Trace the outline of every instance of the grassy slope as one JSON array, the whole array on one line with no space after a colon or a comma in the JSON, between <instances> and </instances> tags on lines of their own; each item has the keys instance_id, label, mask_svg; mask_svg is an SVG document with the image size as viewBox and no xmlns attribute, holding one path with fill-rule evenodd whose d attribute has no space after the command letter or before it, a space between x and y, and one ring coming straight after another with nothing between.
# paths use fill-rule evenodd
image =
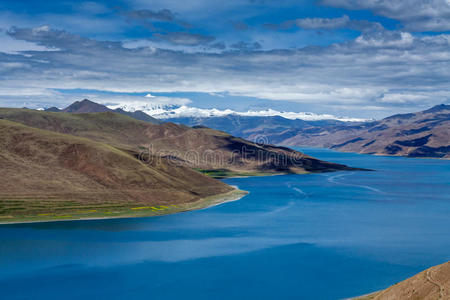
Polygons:
<instances>
[{"instance_id":1,"label":"grassy slope","mask_svg":"<svg viewBox=\"0 0 450 300\"><path fill-rule=\"evenodd\" d=\"M214 180L186 167L174 165L164 159L154 159L148 164L143 163L128 153L106 144L79 137L33 128L5 120L0 120L0 190L0 222L7 221L88 217L98 217L102 215L159 214L163 211L177 211L186 209L186 203L197 203L200 199L230 192L232 188L222 182Z\"/></svg>"}]
</instances>

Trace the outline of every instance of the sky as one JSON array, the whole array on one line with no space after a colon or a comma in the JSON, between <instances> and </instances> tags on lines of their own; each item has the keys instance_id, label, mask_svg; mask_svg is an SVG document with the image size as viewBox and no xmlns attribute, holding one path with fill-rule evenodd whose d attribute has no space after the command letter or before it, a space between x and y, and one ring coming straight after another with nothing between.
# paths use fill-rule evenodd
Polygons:
<instances>
[{"instance_id":1,"label":"sky","mask_svg":"<svg viewBox=\"0 0 450 300\"><path fill-rule=\"evenodd\" d=\"M341 117L373 119L399 113L422 110L441 103L450 103L450 0L320 0L316 1L294 0L269 1L265 0L166 0L72 1L0 0L0 106L42 108L53 106L62 107L85 98L114 107L141 109L154 114L172 113L181 116L228 111L258 115L283 114L291 116L305 116L303 112Z\"/></svg>"}]
</instances>

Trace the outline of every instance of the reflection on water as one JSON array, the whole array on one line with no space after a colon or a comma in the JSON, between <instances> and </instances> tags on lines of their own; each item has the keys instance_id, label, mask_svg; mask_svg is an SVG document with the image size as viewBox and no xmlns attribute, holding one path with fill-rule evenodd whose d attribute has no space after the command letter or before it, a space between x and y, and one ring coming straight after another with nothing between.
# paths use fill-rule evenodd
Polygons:
<instances>
[{"instance_id":1,"label":"reflection on water","mask_svg":"<svg viewBox=\"0 0 450 300\"><path fill-rule=\"evenodd\" d=\"M61 292L67 298L76 299L83 297L106 299L140 298L165 299L193 298L198 299L246 299L250 298L271 299L275 298L336 299L365 293L385 287L427 267L450 259L450 217L450 161L380 157L341 153L319 149L306 149L305 153L327 160L377 170L373 172L352 172L227 179L229 183L251 192L241 200L201 210L162 217L131 219L61 222L0 226L0 290L9 299L61 299ZM20 288L25 285L30 289Z\"/></svg>"}]
</instances>

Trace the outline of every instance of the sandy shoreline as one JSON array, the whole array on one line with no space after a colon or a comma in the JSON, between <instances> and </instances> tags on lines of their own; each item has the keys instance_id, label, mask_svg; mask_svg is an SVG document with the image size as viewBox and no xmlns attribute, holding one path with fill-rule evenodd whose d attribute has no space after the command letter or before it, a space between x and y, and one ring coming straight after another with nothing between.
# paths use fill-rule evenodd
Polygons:
<instances>
[{"instance_id":1,"label":"sandy shoreline","mask_svg":"<svg viewBox=\"0 0 450 300\"><path fill-rule=\"evenodd\" d=\"M56 219L13 221L10 222L0 221L0 225L26 224L31 223L41 223L56 222L77 221L98 220L117 219L160 216L161 216L190 211L194 210L203 209L229 202L238 200L248 194L248 192L240 190L237 187L233 186L234 190L221 194L205 197L191 203L187 203L177 204L176 207L172 207L168 210L155 212L156 211L133 211L121 212L121 214L116 216L82 217L78 218Z\"/></svg>"}]
</instances>

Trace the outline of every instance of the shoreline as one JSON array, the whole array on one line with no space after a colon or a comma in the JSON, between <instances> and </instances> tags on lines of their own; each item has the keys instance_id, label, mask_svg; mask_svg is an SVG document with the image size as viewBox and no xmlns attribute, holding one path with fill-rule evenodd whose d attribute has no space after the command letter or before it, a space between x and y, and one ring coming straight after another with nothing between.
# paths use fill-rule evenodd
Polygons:
<instances>
[{"instance_id":1,"label":"shoreline","mask_svg":"<svg viewBox=\"0 0 450 300\"><path fill-rule=\"evenodd\" d=\"M286 145L286 147L297 148L302 148L330 150L340 153L348 153L366 155L384 157L396 157L412 159L423 159L450 160L450 157L418 157L420 156L411 157L404 155L391 155L380 153L365 153L350 151L348 151L333 149L326 147L316 147L308 146L290 145ZM278 146L283 146L282 144ZM297 150L300 151L304 151L302 150Z\"/></svg>"},{"instance_id":2,"label":"shoreline","mask_svg":"<svg viewBox=\"0 0 450 300\"><path fill-rule=\"evenodd\" d=\"M346 300L370 300L372 299L381 293L383 290L379 291L377 291L373 292L358 296L345 299Z\"/></svg>"},{"instance_id":3,"label":"shoreline","mask_svg":"<svg viewBox=\"0 0 450 300\"><path fill-rule=\"evenodd\" d=\"M226 193L219 194L205 197L190 203L184 203L164 207L169 207L163 210L141 209L134 211L130 208L126 211L117 212L118 215L91 217L85 217L61 219L52 218L39 220L28 220L24 217L25 220L21 221L12 221L10 222L0 221L0 225L15 225L19 224L42 223L56 222L79 221L98 220L119 219L134 218L153 217L170 215L178 213L191 211L195 210L204 209L225 203L239 200L240 199L249 194L249 192L241 190L234 186L232 190Z\"/></svg>"}]
</instances>

